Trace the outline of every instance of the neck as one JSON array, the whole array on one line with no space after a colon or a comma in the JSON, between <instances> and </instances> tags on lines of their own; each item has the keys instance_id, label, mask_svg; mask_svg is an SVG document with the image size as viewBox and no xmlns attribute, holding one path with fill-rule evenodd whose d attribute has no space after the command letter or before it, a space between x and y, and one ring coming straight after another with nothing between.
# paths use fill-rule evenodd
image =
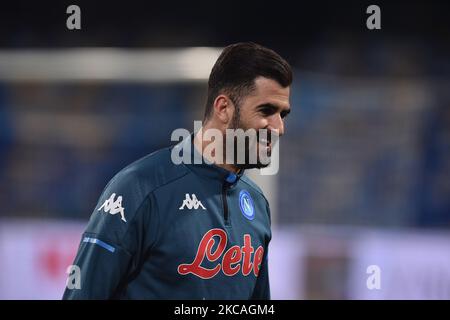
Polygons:
<instances>
[{"instance_id":1,"label":"neck","mask_svg":"<svg viewBox=\"0 0 450 320\"><path fill-rule=\"evenodd\" d=\"M203 130L207 130L209 126L205 125L204 125L201 130L200 130L195 134L193 144L197 151L202 154L204 158L210 162L214 163L217 166L232 172L237 173L241 170L232 164L228 164L222 158L222 163L218 163L212 159L210 158L208 154L204 153L205 148L211 143L214 141L204 141L203 138ZM225 152L223 152L223 155L225 155Z\"/></svg>"}]
</instances>

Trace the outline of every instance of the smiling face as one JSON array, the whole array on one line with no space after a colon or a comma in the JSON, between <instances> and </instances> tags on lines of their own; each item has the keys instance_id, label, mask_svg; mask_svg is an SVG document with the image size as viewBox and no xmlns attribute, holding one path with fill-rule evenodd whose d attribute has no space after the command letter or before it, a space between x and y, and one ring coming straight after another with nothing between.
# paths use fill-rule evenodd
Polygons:
<instances>
[{"instance_id":1,"label":"smiling face","mask_svg":"<svg viewBox=\"0 0 450 320\"><path fill-rule=\"evenodd\" d=\"M261 133L260 129L267 129L266 139L257 134L256 146L251 144L245 146L245 150L236 150L235 154L244 151L246 160L253 147L256 147L256 154L260 155L261 148L266 148L262 150L270 157L272 148L272 138L274 134L281 136L285 133L285 117L290 113L290 105L289 101L290 87L283 88L279 83L271 79L263 77L259 77L254 80L255 89L245 97L242 100L239 106L234 106L234 111L232 119L227 127L230 129L242 129L245 131L249 129L255 129L257 133ZM251 164L247 160L245 164L236 166L240 168L260 168L268 166L268 163L263 164L258 155L257 163Z\"/></svg>"},{"instance_id":2,"label":"smiling face","mask_svg":"<svg viewBox=\"0 0 450 320\"><path fill-rule=\"evenodd\" d=\"M273 133L276 133L276 137L284 134L284 118L290 111L289 100L290 88L293 78L292 70L288 62L273 50L251 42L243 42L227 46L222 52L213 67L208 82L208 95L203 123L203 130L213 129L225 136L224 153L218 155L217 158L226 158L226 162L221 164L225 169L235 171L248 168L261 168L269 166L272 146L276 146L276 140ZM201 145L201 150L205 149L211 142L202 138ZM235 151L230 156L227 150ZM273 152L277 152L278 148L274 148ZM233 137L233 130L237 137Z\"/></svg>"}]
</instances>

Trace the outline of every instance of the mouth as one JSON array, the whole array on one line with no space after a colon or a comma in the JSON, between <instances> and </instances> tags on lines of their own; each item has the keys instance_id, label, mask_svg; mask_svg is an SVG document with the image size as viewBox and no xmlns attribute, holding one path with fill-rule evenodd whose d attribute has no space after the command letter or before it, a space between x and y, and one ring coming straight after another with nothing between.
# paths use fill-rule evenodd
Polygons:
<instances>
[{"instance_id":1,"label":"mouth","mask_svg":"<svg viewBox=\"0 0 450 320\"><path fill-rule=\"evenodd\" d=\"M271 130L267 130L267 132L266 137L262 137L259 133L258 131L258 143L263 146L267 146L267 147L271 148L272 133Z\"/></svg>"},{"instance_id":2,"label":"mouth","mask_svg":"<svg viewBox=\"0 0 450 320\"><path fill-rule=\"evenodd\" d=\"M271 140L269 137L268 139L264 138L260 138L258 139L258 143L261 149L262 148L266 148L267 154L269 156L270 156L272 148Z\"/></svg>"},{"instance_id":3,"label":"mouth","mask_svg":"<svg viewBox=\"0 0 450 320\"><path fill-rule=\"evenodd\" d=\"M270 139L266 139L260 138L259 140L259 144L263 145L264 146L271 146L271 142Z\"/></svg>"}]
</instances>

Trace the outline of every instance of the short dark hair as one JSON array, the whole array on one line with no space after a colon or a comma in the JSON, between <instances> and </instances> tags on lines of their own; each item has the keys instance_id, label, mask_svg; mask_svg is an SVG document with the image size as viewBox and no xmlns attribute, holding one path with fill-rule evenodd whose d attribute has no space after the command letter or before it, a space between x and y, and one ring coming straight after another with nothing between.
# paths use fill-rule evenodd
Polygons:
<instances>
[{"instance_id":1,"label":"short dark hair","mask_svg":"<svg viewBox=\"0 0 450 320\"><path fill-rule=\"evenodd\" d=\"M260 76L268 78L277 82L284 88L289 86L292 82L292 71L290 65L282 57L272 50L252 42L242 42L227 46L222 52L212 69L208 83L208 91L207 100L204 117L204 121L209 119L213 112L213 105L214 101L219 94L227 94L235 105L238 107L243 97L251 93L255 88L254 80Z\"/></svg>"}]
</instances>

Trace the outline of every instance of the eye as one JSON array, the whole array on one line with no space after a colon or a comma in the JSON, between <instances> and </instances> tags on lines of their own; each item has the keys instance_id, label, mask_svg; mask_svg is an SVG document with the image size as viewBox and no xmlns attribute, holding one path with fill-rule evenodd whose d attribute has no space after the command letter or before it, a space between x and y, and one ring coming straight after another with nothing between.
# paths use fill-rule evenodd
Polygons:
<instances>
[{"instance_id":1,"label":"eye","mask_svg":"<svg viewBox=\"0 0 450 320\"><path fill-rule=\"evenodd\" d=\"M262 114L266 115L264 116L269 116L273 114L274 112L274 110L273 109L269 107L264 107L266 108L261 109Z\"/></svg>"},{"instance_id":2,"label":"eye","mask_svg":"<svg viewBox=\"0 0 450 320\"><path fill-rule=\"evenodd\" d=\"M281 118L283 119L287 117L290 112L290 110L284 110L286 111L282 111L280 114Z\"/></svg>"},{"instance_id":3,"label":"eye","mask_svg":"<svg viewBox=\"0 0 450 320\"><path fill-rule=\"evenodd\" d=\"M277 108L271 105L264 105L260 107L259 110L264 116L269 116L275 114L277 112Z\"/></svg>"}]
</instances>

